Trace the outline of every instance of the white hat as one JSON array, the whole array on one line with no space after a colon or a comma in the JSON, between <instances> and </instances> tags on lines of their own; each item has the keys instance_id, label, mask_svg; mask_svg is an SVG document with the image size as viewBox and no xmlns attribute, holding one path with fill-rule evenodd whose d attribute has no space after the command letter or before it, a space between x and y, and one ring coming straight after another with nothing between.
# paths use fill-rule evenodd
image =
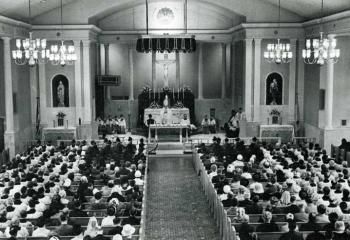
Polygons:
<instances>
[{"instance_id":1,"label":"white hat","mask_svg":"<svg viewBox=\"0 0 350 240\"><path fill-rule=\"evenodd\" d=\"M70 187L71 185L71 180L67 178L64 182L63 187Z\"/></svg>"},{"instance_id":2,"label":"white hat","mask_svg":"<svg viewBox=\"0 0 350 240\"><path fill-rule=\"evenodd\" d=\"M235 169L234 165L230 164L227 166L227 172L232 173L234 170Z\"/></svg>"},{"instance_id":3,"label":"white hat","mask_svg":"<svg viewBox=\"0 0 350 240\"><path fill-rule=\"evenodd\" d=\"M93 195L94 195L99 192L99 190L95 188L93 190Z\"/></svg>"},{"instance_id":4,"label":"white hat","mask_svg":"<svg viewBox=\"0 0 350 240\"><path fill-rule=\"evenodd\" d=\"M112 240L123 240L122 236L119 234L117 234L113 236Z\"/></svg>"},{"instance_id":5,"label":"white hat","mask_svg":"<svg viewBox=\"0 0 350 240\"><path fill-rule=\"evenodd\" d=\"M240 154L237 155L237 160L242 161L243 160L243 156Z\"/></svg>"},{"instance_id":6,"label":"white hat","mask_svg":"<svg viewBox=\"0 0 350 240\"><path fill-rule=\"evenodd\" d=\"M229 185L225 185L223 188L224 193L229 193L231 191L231 187Z\"/></svg>"},{"instance_id":7,"label":"white hat","mask_svg":"<svg viewBox=\"0 0 350 240\"><path fill-rule=\"evenodd\" d=\"M140 171L138 169L135 173L135 178L140 178L142 175Z\"/></svg>"},{"instance_id":8,"label":"white hat","mask_svg":"<svg viewBox=\"0 0 350 240\"><path fill-rule=\"evenodd\" d=\"M286 219L288 220L291 219L289 220L294 220L294 215L292 213L288 213L286 216Z\"/></svg>"},{"instance_id":9,"label":"white hat","mask_svg":"<svg viewBox=\"0 0 350 240\"><path fill-rule=\"evenodd\" d=\"M215 163L216 159L215 156L212 156L210 159L210 163Z\"/></svg>"},{"instance_id":10,"label":"white hat","mask_svg":"<svg viewBox=\"0 0 350 240\"><path fill-rule=\"evenodd\" d=\"M123 236L127 236L127 237L131 236L135 233L136 229L132 226L129 224L127 224L123 226L122 235Z\"/></svg>"}]
</instances>

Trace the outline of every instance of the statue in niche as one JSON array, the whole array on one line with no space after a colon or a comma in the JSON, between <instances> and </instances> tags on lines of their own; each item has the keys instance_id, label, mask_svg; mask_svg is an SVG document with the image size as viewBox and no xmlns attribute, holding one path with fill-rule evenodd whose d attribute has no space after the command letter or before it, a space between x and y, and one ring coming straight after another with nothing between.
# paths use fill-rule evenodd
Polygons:
<instances>
[{"instance_id":1,"label":"statue in niche","mask_svg":"<svg viewBox=\"0 0 350 240\"><path fill-rule=\"evenodd\" d=\"M63 75L58 75L53 78L52 83L53 107L69 107L69 83L67 78Z\"/></svg>"},{"instance_id":2,"label":"statue in niche","mask_svg":"<svg viewBox=\"0 0 350 240\"><path fill-rule=\"evenodd\" d=\"M57 88L58 105L58 107L65 107L64 100L64 86L61 80Z\"/></svg>"},{"instance_id":3,"label":"statue in niche","mask_svg":"<svg viewBox=\"0 0 350 240\"><path fill-rule=\"evenodd\" d=\"M281 75L277 73L272 73L267 77L266 84L266 105L282 105L283 80Z\"/></svg>"}]
</instances>

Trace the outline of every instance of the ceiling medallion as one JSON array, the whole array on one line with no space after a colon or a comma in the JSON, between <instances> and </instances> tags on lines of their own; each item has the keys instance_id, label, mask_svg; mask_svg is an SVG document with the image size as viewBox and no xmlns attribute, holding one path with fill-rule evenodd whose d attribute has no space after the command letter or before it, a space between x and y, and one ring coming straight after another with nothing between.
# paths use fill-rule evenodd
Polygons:
<instances>
[{"instance_id":1,"label":"ceiling medallion","mask_svg":"<svg viewBox=\"0 0 350 240\"><path fill-rule=\"evenodd\" d=\"M174 14L173 10L167 7L162 7L164 8L159 9L156 15L157 20L161 21L163 24L167 25L171 23L174 19L175 18L175 14Z\"/></svg>"}]
</instances>

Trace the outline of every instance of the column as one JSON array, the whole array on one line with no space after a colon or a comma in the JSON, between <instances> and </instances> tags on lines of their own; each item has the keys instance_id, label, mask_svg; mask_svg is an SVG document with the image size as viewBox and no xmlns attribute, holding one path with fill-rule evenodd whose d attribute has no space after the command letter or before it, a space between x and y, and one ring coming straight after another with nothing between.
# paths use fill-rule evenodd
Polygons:
<instances>
[{"instance_id":1,"label":"column","mask_svg":"<svg viewBox=\"0 0 350 240\"><path fill-rule=\"evenodd\" d=\"M245 78L245 82L244 87L245 85L244 104L244 109L246 116L247 122L251 122L252 120L252 108L251 110L252 104L252 73L253 75L252 68L252 43L253 39L245 39L245 69L244 74Z\"/></svg>"},{"instance_id":2,"label":"column","mask_svg":"<svg viewBox=\"0 0 350 240\"><path fill-rule=\"evenodd\" d=\"M81 119L83 118L82 105L82 78L81 55L81 41L79 40L75 40L77 41L74 41L75 50L76 50L77 59L74 65L75 81L75 93L76 113L76 123L78 126L79 122L79 118Z\"/></svg>"},{"instance_id":3,"label":"column","mask_svg":"<svg viewBox=\"0 0 350 240\"><path fill-rule=\"evenodd\" d=\"M259 122L260 120L260 99L261 85L260 87L261 79L261 43L262 39L254 39L255 48L254 49L254 108L253 106L254 114L253 112L254 118L254 122Z\"/></svg>"},{"instance_id":4,"label":"column","mask_svg":"<svg viewBox=\"0 0 350 240\"><path fill-rule=\"evenodd\" d=\"M10 150L10 159L15 156L15 132L14 125L13 92L12 66L10 43L11 38L7 37L3 37L4 49L4 62L5 94L5 107L6 119L5 142L5 148Z\"/></svg>"},{"instance_id":5,"label":"column","mask_svg":"<svg viewBox=\"0 0 350 240\"><path fill-rule=\"evenodd\" d=\"M325 106L326 120L326 124L325 128L327 129L331 129L333 128L332 124L333 118L332 120L333 112L333 91L334 71L334 64L332 61L328 61L327 64L327 70L326 89L326 102ZM328 38L330 42L331 42L334 37L334 35L330 34L332 35L328 35Z\"/></svg>"},{"instance_id":6,"label":"column","mask_svg":"<svg viewBox=\"0 0 350 240\"><path fill-rule=\"evenodd\" d=\"M101 45L100 43L96 43L96 71L97 75L101 75Z\"/></svg>"},{"instance_id":7,"label":"column","mask_svg":"<svg viewBox=\"0 0 350 240\"><path fill-rule=\"evenodd\" d=\"M109 44L104 44L105 56L105 75L108 75L109 73Z\"/></svg>"},{"instance_id":8,"label":"column","mask_svg":"<svg viewBox=\"0 0 350 240\"><path fill-rule=\"evenodd\" d=\"M294 122L295 120L295 98L296 88L295 90L296 73L297 69L296 68L296 41L298 40L294 39L290 39L290 41L291 51L293 55L293 59L292 60L289 64L289 98L288 102L289 106L289 120L290 122Z\"/></svg>"},{"instance_id":9,"label":"column","mask_svg":"<svg viewBox=\"0 0 350 240\"><path fill-rule=\"evenodd\" d=\"M302 50L305 49L305 40L303 39L299 39L298 42L298 56L295 56L295 60L296 58L298 62L298 80L297 84L298 88L297 87L298 107L297 112L296 119L302 121L304 120L304 73L305 65L303 59L301 58L302 54Z\"/></svg>"},{"instance_id":10,"label":"column","mask_svg":"<svg viewBox=\"0 0 350 240\"><path fill-rule=\"evenodd\" d=\"M230 68L231 74L231 83L232 99L232 106L234 109L235 105L235 73L235 42L233 41L231 45L231 70Z\"/></svg>"},{"instance_id":11,"label":"column","mask_svg":"<svg viewBox=\"0 0 350 240\"><path fill-rule=\"evenodd\" d=\"M84 121L86 124L90 124L92 120L92 91L91 84L92 86L91 79L91 64L90 60L91 56L91 42L88 40L83 40L83 71L84 87L83 91L84 101L84 111L83 109L84 115Z\"/></svg>"},{"instance_id":12,"label":"column","mask_svg":"<svg viewBox=\"0 0 350 240\"><path fill-rule=\"evenodd\" d=\"M176 86L177 82L179 84L179 88L181 87L180 76L180 56L179 52L176 52L176 82L174 87L176 90Z\"/></svg>"},{"instance_id":13,"label":"column","mask_svg":"<svg viewBox=\"0 0 350 240\"><path fill-rule=\"evenodd\" d=\"M109 75L109 44L104 44L105 56L105 75ZM110 88L109 86L105 86L104 88L105 96L106 99L111 99L110 94Z\"/></svg>"},{"instance_id":14,"label":"column","mask_svg":"<svg viewBox=\"0 0 350 240\"><path fill-rule=\"evenodd\" d=\"M226 81L226 44L224 43L221 44L222 52L222 57L221 80L221 99L223 100L225 99Z\"/></svg>"},{"instance_id":15,"label":"column","mask_svg":"<svg viewBox=\"0 0 350 240\"><path fill-rule=\"evenodd\" d=\"M202 43L197 43L198 51L198 99L201 100L203 99L203 48Z\"/></svg>"},{"instance_id":16,"label":"column","mask_svg":"<svg viewBox=\"0 0 350 240\"><path fill-rule=\"evenodd\" d=\"M129 45L129 50L128 48L129 55L128 53L129 65L129 74L130 80L129 97L129 101L134 100L134 78L133 61L133 46L131 45Z\"/></svg>"},{"instance_id":17,"label":"column","mask_svg":"<svg viewBox=\"0 0 350 240\"><path fill-rule=\"evenodd\" d=\"M152 51L152 81L151 85L152 91L156 91L156 87L155 89L156 86L153 84L155 84L156 72L156 52Z\"/></svg>"}]
</instances>

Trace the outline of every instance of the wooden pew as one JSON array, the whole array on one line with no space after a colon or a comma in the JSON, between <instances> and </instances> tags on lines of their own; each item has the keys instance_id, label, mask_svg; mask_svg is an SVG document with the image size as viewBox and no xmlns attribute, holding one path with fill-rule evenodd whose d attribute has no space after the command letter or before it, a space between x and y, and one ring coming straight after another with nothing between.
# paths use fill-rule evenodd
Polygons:
<instances>
[{"instance_id":1,"label":"wooden pew","mask_svg":"<svg viewBox=\"0 0 350 240\"><path fill-rule=\"evenodd\" d=\"M114 226L105 226L107 227L102 227L103 231L103 233L107 235L109 231L113 229L114 228L116 227ZM139 235L140 229L140 225L134 225L132 226L136 229L135 231L135 235ZM52 231L56 231L58 227L59 226L50 226L48 227L46 228ZM84 232L86 230L87 226L81 226Z\"/></svg>"},{"instance_id":2,"label":"wooden pew","mask_svg":"<svg viewBox=\"0 0 350 240\"><path fill-rule=\"evenodd\" d=\"M234 226L236 230L236 232L240 232L239 231L241 224L242 223L232 223L232 226ZM250 223L248 224L254 228L254 231L256 231L257 227L262 223ZM276 222L277 226L281 229L281 227L287 224L287 222ZM321 228L321 229L328 223L318 223L318 224ZM297 222L298 229L301 226L299 225L305 224L304 222Z\"/></svg>"},{"instance_id":3,"label":"wooden pew","mask_svg":"<svg viewBox=\"0 0 350 240\"><path fill-rule=\"evenodd\" d=\"M262 214L248 214L249 216L249 222L252 223L259 223L259 221L261 218ZM286 214L273 214L273 218L275 222L284 222L286 219ZM235 217L236 216L230 215L227 216L231 219L232 223L233 222Z\"/></svg>"},{"instance_id":4,"label":"wooden pew","mask_svg":"<svg viewBox=\"0 0 350 240\"><path fill-rule=\"evenodd\" d=\"M280 236L284 233L281 232L269 232L265 233L261 232L257 232L258 239L261 240L279 240ZM313 233L310 231L302 231L304 232L299 232L303 234L304 239L306 239L306 238L308 234ZM325 232L321 232L319 233L325 234Z\"/></svg>"}]
</instances>

